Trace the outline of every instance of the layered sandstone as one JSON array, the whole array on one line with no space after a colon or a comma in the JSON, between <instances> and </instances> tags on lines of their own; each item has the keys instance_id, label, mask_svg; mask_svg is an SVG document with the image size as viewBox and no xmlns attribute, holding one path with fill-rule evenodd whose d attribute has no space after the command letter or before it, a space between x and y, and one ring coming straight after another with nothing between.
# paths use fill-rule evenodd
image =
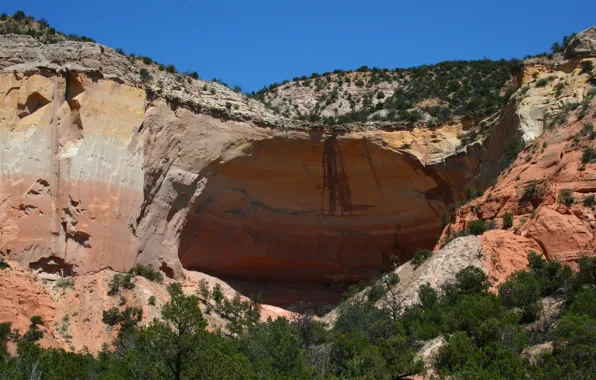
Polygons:
<instances>
[{"instance_id":1,"label":"layered sandstone","mask_svg":"<svg viewBox=\"0 0 596 380\"><path fill-rule=\"evenodd\" d=\"M304 284L321 284L318 290L332 288L333 284L368 279L389 263L391 254L407 260L416 248L432 247L441 229L441 215L450 203L462 200L465 187L483 187L496 175L507 136L517 135L529 141L542 133L546 117L574 99L582 100L588 88L576 72L559 74L569 86L557 99L535 88L517 94L505 110L484 120L464 119L431 128L404 127L387 123L370 123L330 128L284 119L258 103L217 84L187 78L154 70L149 81L141 82L140 70L152 67L124 58L109 48L92 43L66 42L46 46L26 36L0 36L0 148L3 152L0 176L0 252L28 268L67 276L91 274L107 269L123 272L135 263L152 264L179 281L189 276L184 267L222 276L238 283L240 288L260 290L254 281L279 284L266 295L280 305L318 294ZM288 298L283 290L296 284L297 293Z\"/></svg>"},{"instance_id":2,"label":"layered sandstone","mask_svg":"<svg viewBox=\"0 0 596 380\"><path fill-rule=\"evenodd\" d=\"M596 103L589 73L584 72L577 61L575 69L567 73L552 71L542 74L542 78L556 77L547 86L540 87L533 83L523 96L527 98L521 105L537 102L543 105L534 108L538 115L534 118L544 127L538 128L540 136L532 140L519 155L517 159L498 179L495 185L487 189L483 196L465 205L458 210L453 221L444 231L437 247L442 247L449 238L465 230L470 221L478 219L494 224L497 229L489 231L479 237L490 259L486 264L487 271L497 284L512 272L524 268L527 264L526 256L531 250L550 259L571 264L582 256L596 254L596 213L589 199L596 195L596 167L592 160L585 158L584 153L596 147L592 128L596 121ZM513 227L503 228L503 219L506 213L513 215ZM568 107L560 107L565 104L573 104ZM570 99L576 99L575 106ZM592 57L586 60L596 61Z\"/></svg>"}]
</instances>

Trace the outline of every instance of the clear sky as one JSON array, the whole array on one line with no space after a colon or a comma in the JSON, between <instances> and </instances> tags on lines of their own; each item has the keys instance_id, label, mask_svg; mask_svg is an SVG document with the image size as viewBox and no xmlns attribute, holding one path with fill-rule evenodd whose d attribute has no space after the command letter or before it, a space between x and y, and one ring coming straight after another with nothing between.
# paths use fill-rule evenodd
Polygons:
<instances>
[{"instance_id":1,"label":"clear sky","mask_svg":"<svg viewBox=\"0 0 596 380\"><path fill-rule=\"evenodd\" d=\"M180 70L198 71L203 79L220 78L232 85L238 84L246 91L261 89L265 85L298 76L337 69L354 69L362 65L395 68L456 59L513 58L548 50L554 41L561 40L564 35L579 31L596 24L596 0L467 0L463 1L419 0L402 1L392 0L344 1L326 0L252 0L248 1L206 0L97 0L93 1L69 0L2 0L0 11L11 14L18 9L37 18L46 18L53 27L64 32L85 35L111 47L152 57L162 63L172 63Z\"/></svg>"}]
</instances>

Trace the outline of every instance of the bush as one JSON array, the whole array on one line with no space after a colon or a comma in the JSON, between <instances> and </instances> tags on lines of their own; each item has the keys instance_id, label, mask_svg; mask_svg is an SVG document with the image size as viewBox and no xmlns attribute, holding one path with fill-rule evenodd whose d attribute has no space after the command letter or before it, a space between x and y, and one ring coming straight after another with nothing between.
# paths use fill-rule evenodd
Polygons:
<instances>
[{"instance_id":1,"label":"bush","mask_svg":"<svg viewBox=\"0 0 596 380\"><path fill-rule=\"evenodd\" d=\"M165 71L169 73L173 74L177 73L177 70L175 66L170 64L165 67Z\"/></svg>"},{"instance_id":2,"label":"bush","mask_svg":"<svg viewBox=\"0 0 596 380\"><path fill-rule=\"evenodd\" d=\"M501 298L503 305L509 308L519 308L521 312L522 321L527 322L531 322L537 319L542 308L541 300L541 290L535 274L525 271L521 271L513 274L503 283L499 289L499 297Z\"/></svg>"},{"instance_id":3,"label":"bush","mask_svg":"<svg viewBox=\"0 0 596 380\"><path fill-rule=\"evenodd\" d=\"M118 294L121 288L129 290L135 287L134 281L132 283L133 275L129 273L123 274L118 273L113 276L111 281L109 282L108 287L109 287L108 294L112 296Z\"/></svg>"},{"instance_id":4,"label":"bush","mask_svg":"<svg viewBox=\"0 0 596 380\"><path fill-rule=\"evenodd\" d=\"M73 288L74 286L74 282L72 279L68 279L64 278L57 280L55 286L58 288L62 289Z\"/></svg>"},{"instance_id":5,"label":"bush","mask_svg":"<svg viewBox=\"0 0 596 380\"><path fill-rule=\"evenodd\" d=\"M5 260L0 258L0 270L6 269L10 269L11 268L9 264L4 261Z\"/></svg>"},{"instance_id":6,"label":"bush","mask_svg":"<svg viewBox=\"0 0 596 380\"><path fill-rule=\"evenodd\" d=\"M530 183L532 184L528 184L525 188L522 197L522 199L529 200L533 199L537 194L537 187L535 183Z\"/></svg>"},{"instance_id":7,"label":"bush","mask_svg":"<svg viewBox=\"0 0 596 380\"><path fill-rule=\"evenodd\" d=\"M411 262L416 267L420 266L420 265L430 257L431 257L433 253L431 250L425 249L416 249L415 253Z\"/></svg>"},{"instance_id":8,"label":"bush","mask_svg":"<svg viewBox=\"0 0 596 380\"><path fill-rule=\"evenodd\" d=\"M503 219L503 229L508 229L512 227L513 225L513 215L510 213L508 212L504 214Z\"/></svg>"},{"instance_id":9,"label":"bush","mask_svg":"<svg viewBox=\"0 0 596 380\"><path fill-rule=\"evenodd\" d=\"M152 296L149 297L148 302L149 305L154 306L156 305L156 297L152 295Z\"/></svg>"},{"instance_id":10,"label":"bush","mask_svg":"<svg viewBox=\"0 0 596 380\"><path fill-rule=\"evenodd\" d=\"M472 266L468 266L456 274L456 281L455 285L457 289L460 293L467 294L471 294L480 293L488 290L489 286L488 279L486 275L483 270L477 267Z\"/></svg>"},{"instance_id":11,"label":"bush","mask_svg":"<svg viewBox=\"0 0 596 380\"><path fill-rule=\"evenodd\" d=\"M37 315L30 317L31 326L32 325L36 326L39 325L44 325L44 322L41 316Z\"/></svg>"},{"instance_id":12,"label":"bush","mask_svg":"<svg viewBox=\"0 0 596 380\"><path fill-rule=\"evenodd\" d=\"M143 67L140 71L140 76L141 82L145 83L149 82L152 78L152 76L148 70L144 68Z\"/></svg>"},{"instance_id":13,"label":"bush","mask_svg":"<svg viewBox=\"0 0 596 380\"><path fill-rule=\"evenodd\" d=\"M587 61L582 61L581 66L582 70L581 71L582 73L591 74L594 68L594 65L592 61L589 61L585 60Z\"/></svg>"},{"instance_id":14,"label":"bush","mask_svg":"<svg viewBox=\"0 0 596 380\"><path fill-rule=\"evenodd\" d=\"M544 78L540 79L536 82L536 87L544 87L548 84L548 80Z\"/></svg>"},{"instance_id":15,"label":"bush","mask_svg":"<svg viewBox=\"0 0 596 380\"><path fill-rule=\"evenodd\" d=\"M582 157L582 163L586 164L589 163L596 161L596 153L593 148L589 147L588 147L584 149Z\"/></svg>"},{"instance_id":16,"label":"bush","mask_svg":"<svg viewBox=\"0 0 596 380\"><path fill-rule=\"evenodd\" d=\"M26 16L24 12L21 10L17 10L12 16L15 21L20 21L24 20Z\"/></svg>"},{"instance_id":17,"label":"bush","mask_svg":"<svg viewBox=\"0 0 596 380\"><path fill-rule=\"evenodd\" d=\"M509 166L515 159L523 147L521 141L514 136L510 136L507 140L504 149L504 154L503 154L505 166Z\"/></svg>"},{"instance_id":18,"label":"bush","mask_svg":"<svg viewBox=\"0 0 596 380\"><path fill-rule=\"evenodd\" d=\"M487 231L487 227L485 221L481 220L471 220L473 221L469 221L467 226L468 228L469 233L470 233L477 236L482 234Z\"/></svg>"},{"instance_id":19,"label":"bush","mask_svg":"<svg viewBox=\"0 0 596 380\"><path fill-rule=\"evenodd\" d=\"M387 290L383 285L378 282L375 282L375 283L371 285L367 293L369 301L374 302L378 301L385 294Z\"/></svg>"},{"instance_id":20,"label":"bush","mask_svg":"<svg viewBox=\"0 0 596 380\"><path fill-rule=\"evenodd\" d=\"M590 196L586 196L583 200L583 205L586 207L593 207L596 203L595 196L593 195L588 195Z\"/></svg>"},{"instance_id":21,"label":"bush","mask_svg":"<svg viewBox=\"0 0 596 380\"><path fill-rule=\"evenodd\" d=\"M568 207L569 207L574 203L574 199L572 195L570 190L565 189L560 191L558 197L559 202L566 205Z\"/></svg>"},{"instance_id":22,"label":"bush","mask_svg":"<svg viewBox=\"0 0 596 380\"><path fill-rule=\"evenodd\" d=\"M162 283L163 281L163 275L158 271L153 270L152 264L146 266L141 264L136 264L130 269L128 273L133 276L140 276L145 278L151 281Z\"/></svg>"}]
</instances>

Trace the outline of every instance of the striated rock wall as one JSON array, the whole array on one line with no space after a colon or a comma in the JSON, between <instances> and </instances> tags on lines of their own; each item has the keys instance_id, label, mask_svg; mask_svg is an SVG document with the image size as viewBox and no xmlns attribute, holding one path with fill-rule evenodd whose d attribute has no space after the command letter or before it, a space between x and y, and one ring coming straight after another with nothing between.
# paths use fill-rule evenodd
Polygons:
<instances>
[{"instance_id":1,"label":"striated rock wall","mask_svg":"<svg viewBox=\"0 0 596 380\"><path fill-rule=\"evenodd\" d=\"M458 210L452 223L445 229L437 247L442 247L448 239L465 230L469 221L478 219L493 223L498 230L491 230L479 237L490 259L487 263L487 270L497 283L513 272L527 266L527 253L534 251L550 259L572 264L576 260L582 256L596 254L596 217L594 205L588 200L596 195L596 169L593 160L584 157L586 151L596 148L593 127L596 122L596 100L589 76L577 62L576 68L567 74L547 72L541 77L557 76L545 86L540 87L533 83L523 96L527 99L518 102L523 105L542 104L529 109L528 116L534 108L537 121L542 119L545 126L544 131L527 145L512 165L502 173L495 185L487 189L483 196L465 205ZM513 215L513 227L503 228L503 219L506 213ZM569 98L582 100L573 105Z\"/></svg>"},{"instance_id":2,"label":"striated rock wall","mask_svg":"<svg viewBox=\"0 0 596 380\"><path fill-rule=\"evenodd\" d=\"M416 248L432 247L441 230L441 215L450 203L462 200L465 187L482 188L496 175L507 136L518 135L529 141L542 133L545 116L564 106L571 99L583 99L588 88L575 75L564 78L569 88L554 101L547 89L532 88L517 95L503 112L482 120L467 119L432 128L405 128L385 123L369 123L325 129L319 125L287 120L266 110L261 104L214 83L217 91L204 91L205 81L189 81L174 74L153 71L151 83L140 82L141 63L132 63L109 48L90 43L65 42L46 46L24 36L0 36L0 143L2 165L0 172L0 252L31 269L63 275L83 275L106 269L125 271L137 262L160 268L167 276L182 280L187 274L183 268L200 270L237 281L241 289L255 289L254 281L280 284L265 295L279 304L313 297L313 288L299 284L320 284L320 290L332 287L333 283L367 280L388 264L391 254L408 260ZM298 291L288 299L282 289L296 283Z\"/></svg>"},{"instance_id":3,"label":"striated rock wall","mask_svg":"<svg viewBox=\"0 0 596 380\"><path fill-rule=\"evenodd\" d=\"M143 199L142 147L137 144L136 133L144 118L145 91L121 85L109 80L95 79L73 73L59 74L47 71L39 71L33 74L7 73L0 77L0 147L2 151L0 177L0 224L2 228L0 239L0 249L16 260L27 263L33 268L51 271L86 273L104 267L123 270L135 263L134 249L135 242L130 232Z\"/></svg>"},{"instance_id":4,"label":"striated rock wall","mask_svg":"<svg viewBox=\"0 0 596 380\"><path fill-rule=\"evenodd\" d=\"M417 247L431 247L441 229L440 215L450 202L461 199L464 185L475 177L481 168L480 160L466 153L471 149L478 152L485 137L475 123L448 125L440 128L390 131L368 130L335 132L295 129L269 128L250 122L221 119L188 110L159 98L147 99L145 90L92 74L39 68L26 74L8 70L0 77L2 166L0 181L0 249L11 258L36 270L67 275L95 272L105 268L124 271L137 262L158 266L169 276L180 278L182 266L239 279L331 283L367 279L388 263L392 253L408 258Z\"/></svg>"}]
</instances>

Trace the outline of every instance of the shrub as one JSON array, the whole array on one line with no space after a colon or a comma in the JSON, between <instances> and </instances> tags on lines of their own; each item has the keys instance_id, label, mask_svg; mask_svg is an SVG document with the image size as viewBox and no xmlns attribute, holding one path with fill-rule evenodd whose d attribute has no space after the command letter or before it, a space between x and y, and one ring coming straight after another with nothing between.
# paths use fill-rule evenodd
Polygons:
<instances>
[{"instance_id":1,"label":"shrub","mask_svg":"<svg viewBox=\"0 0 596 380\"><path fill-rule=\"evenodd\" d=\"M148 65L153 63L153 60L149 57L145 57L147 56L143 57L142 58L143 63Z\"/></svg>"},{"instance_id":2,"label":"shrub","mask_svg":"<svg viewBox=\"0 0 596 380\"><path fill-rule=\"evenodd\" d=\"M140 71L140 76L141 82L145 83L149 82L152 78L152 76L148 70L144 68L143 67Z\"/></svg>"},{"instance_id":3,"label":"shrub","mask_svg":"<svg viewBox=\"0 0 596 380\"><path fill-rule=\"evenodd\" d=\"M430 257L431 257L433 253L431 250L425 249L416 249L415 253L411 262L416 267L420 266L420 265Z\"/></svg>"},{"instance_id":4,"label":"shrub","mask_svg":"<svg viewBox=\"0 0 596 380\"><path fill-rule=\"evenodd\" d=\"M595 196L593 195L588 195L590 196L586 196L583 200L583 205L587 207L593 207L596 203Z\"/></svg>"},{"instance_id":5,"label":"shrub","mask_svg":"<svg viewBox=\"0 0 596 380\"><path fill-rule=\"evenodd\" d=\"M45 18L40 18L42 19L38 20L38 24L43 28L44 28L44 29L49 27L49 24Z\"/></svg>"},{"instance_id":6,"label":"shrub","mask_svg":"<svg viewBox=\"0 0 596 380\"><path fill-rule=\"evenodd\" d=\"M115 325L121 321L121 317L119 309L117 307L113 307L108 310L104 310L102 314L102 322L111 326Z\"/></svg>"},{"instance_id":7,"label":"shrub","mask_svg":"<svg viewBox=\"0 0 596 380\"><path fill-rule=\"evenodd\" d=\"M499 296L504 306L511 308L517 308L521 311L522 321L527 322L531 322L537 319L542 308L541 300L541 290L535 275L531 272L521 271L513 274L503 283L499 289Z\"/></svg>"},{"instance_id":8,"label":"shrub","mask_svg":"<svg viewBox=\"0 0 596 380\"><path fill-rule=\"evenodd\" d=\"M386 276L384 280L388 287L389 286L393 286L397 285L400 281L400 279L398 275L394 272L392 272L387 275Z\"/></svg>"},{"instance_id":9,"label":"shrub","mask_svg":"<svg viewBox=\"0 0 596 380\"><path fill-rule=\"evenodd\" d=\"M582 61L581 66L582 70L582 74L583 73L591 74L594 68L594 65L592 61Z\"/></svg>"},{"instance_id":10,"label":"shrub","mask_svg":"<svg viewBox=\"0 0 596 380\"><path fill-rule=\"evenodd\" d=\"M128 273L134 276L140 276L145 278L151 281L162 283L163 281L163 275L158 271L153 270L152 264L146 266L141 264L137 264L131 268Z\"/></svg>"},{"instance_id":11,"label":"shrub","mask_svg":"<svg viewBox=\"0 0 596 380\"><path fill-rule=\"evenodd\" d=\"M539 79L536 83L536 87L544 87L548 84L548 80L545 78L541 78L543 79Z\"/></svg>"},{"instance_id":12,"label":"shrub","mask_svg":"<svg viewBox=\"0 0 596 380\"><path fill-rule=\"evenodd\" d=\"M40 325L44 325L44 322L41 316L37 315L30 317L31 326L32 325L36 325L34 326Z\"/></svg>"},{"instance_id":13,"label":"shrub","mask_svg":"<svg viewBox=\"0 0 596 380\"><path fill-rule=\"evenodd\" d=\"M20 21L24 20L26 16L24 12L21 10L17 10L12 16L15 21Z\"/></svg>"},{"instance_id":14,"label":"shrub","mask_svg":"<svg viewBox=\"0 0 596 380\"><path fill-rule=\"evenodd\" d=\"M194 79L197 80L199 79L199 75L197 71L192 71L194 72L189 73L189 76Z\"/></svg>"},{"instance_id":15,"label":"shrub","mask_svg":"<svg viewBox=\"0 0 596 380\"><path fill-rule=\"evenodd\" d=\"M574 199L572 195L571 194L570 190L565 189L560 191L558 197L559 202L560 202L568 207L569 207L574 203Z\"/></svg>"},{"instance_id":16,"label":"shrub","mask_svg":"<svg viewBox=\"0 0 596 380\"><path fill-rule=\"evenodd\" d=\"M487 227L485 221L481 220L473 220L468 222L468 231L472 234L477 236L482 234L487 231Z\"/></svg>"},{"instance_id":17,"label":"shrub","mask_svg":"<svg viewBox=\"0 0 596 380\"><path fill-rule=\"evenodd\" d=\"M74 287L74 282L72 279L68 279L64 278L57 281L56 282L55 287L63 289L70 288Z\"/></svg>"},{"instance_id":18,"label":"shrub","mask_svg":"<svg viewBox=\"0 0 596 380\"><path fill-rule=\"evenodd\" d=\"M368 290L367 294L369 301L374 302L378 301L385 294L387 290L386 289L381 283L377 282L373 283Z\"/></svg>"},{"instance_id":19,"label":"shrub","mask_svg":"<svg viewBox=\"0 0 596 380\"><path fill-rule=\"evenodd\" d=\"M148 302L149 305L154 306L156 305L156 297L152 295L152 296L149 297Z\"/></svg>"},{"instance_id":20,"label":"shrub","mask_svg":"<svg viewBox=\"0 0 596 380\"><path fill-rule=\"evenodd\" d=\"M582 163L586 164L589 163L594 162L596 159L596 153L593 148L589 147L588 147L584 149L582 157Z\"/></svg>"},{"instance_id":21,"label":"shrub","mask_svg":"<svg viewBox=\"0 0 596 380\"><path fill-rule=\"evenodd\" d=\"M175 66L170 64L165 67L165 71L169 73L173 74L177 73L177 70Z\"/></svg>"},{"instance_id":22,"label":"shrub","mask_svg":"<svg viewBox=\"0 0 596 380\"><path fill-rule=\"evenodd\" d=\"M216 284L213 289L212 294L212 298L216 303L218 306L225 297L224 296L223 290L220 284Z\"/></svg>"},{"instance_id":23,"label":"shrub","mask_svg":"<svg viewBox=\"0 0 596 380\"><path fill-rule=\"evenodd\" d=\"M513 225L513 215L510 213L508 212L504 214L503 219L503 229L507 229L512 227Z\"/></svg>"},{"instance_id":24,"label":"shrub","mask_svg":"<svg viewBox=\"0 0 596 380\"><path fill-rule=\"evenodd\" d=\"M118 294L121 288L129 290L134 288L136 284L132 283L133 275L129 273L124 274L116 273L108 285L109 289L107 294L112 296Z\"/></svg>"},{"instance_id":25,"label":"shrub","mask_svg":"<svg viewBox=\"0 0 596 380\"><path fill-rule=\"evenodd\" d=\"M519 153L522 149L522 145L521 141L514 136L510 136L507 140L504 149L504 154L503 154L505 165L508 166L513 162Z\"/></svg>"},{"instance_id":26,"label":"shrub","mask_svg":"<svg viewBox=\"0 0 596 380\"><path fill-rule=\"evenodd\" d=\"M527 200L529 199L533 199L534 197L537 193L537 187L535 183L531 183L526 186L523 193L522 198Z\"/></svg>"},{"instance_id":27,"label":"shrub","mask_svg":"<svg viewBox=\"0 0 596 380\"><path fill-rule=\"evenodd\" d=\"M4 259L0 258L0 270L6 269L10 269L11 268L9 264L4 261Z\"/></svg>"},{"instance_id":28,"label":"shrub","mask_svg":"<svg viewBox=\"0 0 596 380\"><path fill-rule=\"evenodd\" d=\"M488 279L485 273L480 268L472 266L468 266L456 274L456 281L455 285L459 292L465 294L471 294L480 293L484 291L488 290L489 286Z\"/></svg>"}]
</instances>

